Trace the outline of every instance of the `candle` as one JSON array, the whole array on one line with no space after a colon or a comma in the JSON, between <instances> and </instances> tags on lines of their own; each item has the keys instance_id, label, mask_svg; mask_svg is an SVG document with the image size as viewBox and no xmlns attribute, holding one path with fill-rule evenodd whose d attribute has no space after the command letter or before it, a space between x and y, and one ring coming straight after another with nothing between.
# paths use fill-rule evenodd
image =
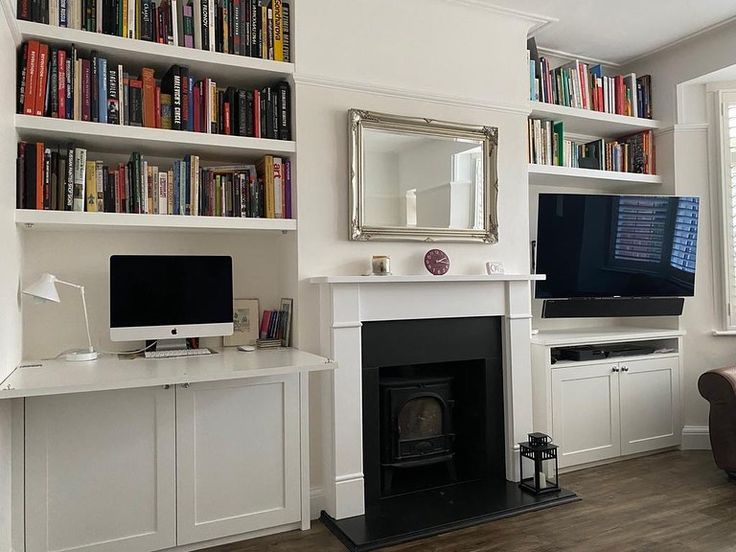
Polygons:
<instances>
[{"instance_id":1,"label":"candle","mask_svg":"<svg viewBox=\"0 0 736 552\"><path fill-rule=\"evenodd\" d=\"M539 488L541 489L546 488L547 484L545 472L541 471L539 473Z\"/></svg>"},{"instance_id":2,"label":"candle","mask_svg":"<svg viewBox=\"0 0 736 552\"><path fill-rule=\"evenodd\" d=\"M372 270L374 275L390 275L390 256L372 256Z\"/></svg>"}]
</instances>

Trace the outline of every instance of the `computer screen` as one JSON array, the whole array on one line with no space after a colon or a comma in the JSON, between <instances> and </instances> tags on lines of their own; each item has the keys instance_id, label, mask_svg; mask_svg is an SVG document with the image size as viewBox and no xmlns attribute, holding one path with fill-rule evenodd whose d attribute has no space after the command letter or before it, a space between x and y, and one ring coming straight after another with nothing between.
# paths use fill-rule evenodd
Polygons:
<instances>
[{"instance_id":1,"label":"computer screen","mask_svg":"<svg viewBox=\"0 0 736 552\"><path fill-rule=\"evenodd\" d=\"M215 336L232 334L233 312L232 258L228 256L162 255L115 255L110 257L110 318L111 338L115 341Z\"/></svg>"}]
</instances>

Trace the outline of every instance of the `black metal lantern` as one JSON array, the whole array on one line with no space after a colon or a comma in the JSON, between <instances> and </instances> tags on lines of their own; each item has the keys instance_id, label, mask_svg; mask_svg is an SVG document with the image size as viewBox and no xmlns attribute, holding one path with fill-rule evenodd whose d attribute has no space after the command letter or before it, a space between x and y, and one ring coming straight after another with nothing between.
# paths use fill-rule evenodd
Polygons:
<instances>
[{"instance_id":1,"label":"black metal lantern","mask_svg":"<svg viewBox=\"0 0 736 552\"><path fill-rule=\"evenodd\" d=\"M558 447L551 442L551 438L547 435L542 433L529 433L527 442L519 443L520 449L520 488L535 494L560 491L557 452ZM534 470L533 475L524 477L524 457L533 462ZM554 462L554 479L551 479L546 470L546 466Z\"/></svg>"}]
</instances>

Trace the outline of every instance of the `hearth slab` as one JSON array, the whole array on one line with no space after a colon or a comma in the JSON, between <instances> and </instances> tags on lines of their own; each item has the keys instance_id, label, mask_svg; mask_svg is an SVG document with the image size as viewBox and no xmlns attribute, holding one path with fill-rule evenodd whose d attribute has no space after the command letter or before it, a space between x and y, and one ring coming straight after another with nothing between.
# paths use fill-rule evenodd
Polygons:
<instances>
[{"instance_id":1,"label":"hearth slab","mask_svg":"<svg viewBox=\"0 0 736 552\"><path fill-rule=\"evenodd\" d=\"M516 483L504 481L499 483L468 482L441 488L413 493L381 500L380 504L367 507L365 515L336 520L323 511L320 519L341 541L352 552L362 552L423 538L498 519L580 500L576 494L568 490L536 496L523 492Z\"/></svg>"}]
</instances>

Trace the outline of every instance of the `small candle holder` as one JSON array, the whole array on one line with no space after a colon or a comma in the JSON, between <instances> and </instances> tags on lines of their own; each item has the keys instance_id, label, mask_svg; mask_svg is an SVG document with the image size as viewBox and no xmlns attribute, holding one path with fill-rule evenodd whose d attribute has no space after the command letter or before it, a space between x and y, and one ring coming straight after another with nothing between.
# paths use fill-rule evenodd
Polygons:
<instances>
[{"instance_id":1,"label":"small candle holder","mask_svg":"<svg viewBox=\"0 0 736 552\"><path fill-rule=\"evenodd\" d=\"M558 447L552 443L550 437L542 433L529 433L527 442L519 443L520 449L520 481L519 486L524 490L536 495L560 491L558 479L559 473L557 453ZM533 463L533 472L531 476L525 475L524 462L525 457ZM550 464L551 470L546 469L546 464ZM553 471L553 475L548 472Z\"/></svg>"},{"instance_id":2,"label":"small candle holder","mask_svg":"<svg viewBox=\"0 0 736 552\"><path fill-rule=\"evenodd\" d=\"M372 256L372 274L380 276L391 275L390 266L390 256Z\"/></svg>"}]
</instances>

